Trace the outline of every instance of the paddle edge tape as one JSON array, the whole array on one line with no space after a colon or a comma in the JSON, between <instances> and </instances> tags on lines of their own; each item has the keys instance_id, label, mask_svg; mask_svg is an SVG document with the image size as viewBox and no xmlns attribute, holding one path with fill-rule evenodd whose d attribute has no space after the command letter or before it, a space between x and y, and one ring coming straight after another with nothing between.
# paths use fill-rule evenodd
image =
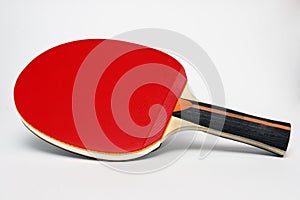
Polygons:
<instances>
[{"instance_id":1,"label":"paddle edge tape","mask_svg":"<svg viewBox=\"0 0 300 200\"><path fill-rule=\"evenodd\" d=\"M162 139L157 141L154 143L140 150L132 152L120 153L109 153L105 152L93 151L74 146L63 142L48 136L35 128L31 125L25 121L18 111L17 112L22 122L30 131L43 140L53 145L70 152L85 156L91 158L102 160L111 161L117 161L130 160L138 158L148 154L153 151L159 147L162 141Z\"/></svg>"}]
</instances>

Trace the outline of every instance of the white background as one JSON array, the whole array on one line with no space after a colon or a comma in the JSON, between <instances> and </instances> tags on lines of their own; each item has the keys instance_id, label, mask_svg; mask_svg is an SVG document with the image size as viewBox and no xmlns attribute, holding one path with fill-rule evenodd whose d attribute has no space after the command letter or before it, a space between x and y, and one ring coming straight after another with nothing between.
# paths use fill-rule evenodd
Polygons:
<instances>
[{"instance_id":1,"label":"white background","mask_svg":"<svg viewBox=\"0 0 300 200\"><path fill-rule=\"evenodd\" d=\"M159 198L172 199L300 199L299 185L300 175L300 128L299 124L300 102L300 1L295 0L223 1L170 1L154 0L146 2L129 0L125 1L80 1L76 0L64 1L24 1L0 0L0 119L1 135L0 142L0 199L58 199L62 198L73 199L155 199ZM42 141L27 130L18 118L13 101L13 89L15 80L23 68L36 56L50 47L69 41L87 38L109 38L125 31L147 27L168 29L184 34L202 46L216 65L224 85L227 107L261 116L290 122L292 126L291 141L285 158L278 158L252 147L223 139L219 139L213 151L204 159L199 159L199 145L196 141L184 155L172 165L157 172L139 175L128 174L115 171L96 161L87 159L65 152Z\"/></svg>"}]
</instances>

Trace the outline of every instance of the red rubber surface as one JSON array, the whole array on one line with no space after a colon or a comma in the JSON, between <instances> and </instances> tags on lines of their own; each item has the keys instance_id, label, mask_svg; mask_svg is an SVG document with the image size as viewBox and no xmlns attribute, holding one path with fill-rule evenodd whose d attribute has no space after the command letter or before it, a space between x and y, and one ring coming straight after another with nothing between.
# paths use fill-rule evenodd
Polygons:
<instances>
[{"instance_id":1,"label":"red rubber surface","mask_svg":"<svg viewBox=\"0 0 300 200\"><path fill-rule=\"evenodd\" d=\"M161 139L176 103L186 83L186 75L181 65L173 58L166 54L156 50L138 45L119 41L90 39L72 42L61 45L44 52L32 61L22 72L18 78L15 86L14 95L16 107L22 118L29 124L40 132L54 139L79 148L108 153L124 153L138 151ZM101 62L114 52L127 48L131 50L116 57L102 72L101 77L97 77L96 71L102 69ZM91 83L95 89L95 93L91 92ZM90 74L90 78L80 78ZM99 46L105 41L104 48ZM92 121L97 119L97 125ZM88 73L88 69L93 69Z\"/></svg>"}]
</instances>

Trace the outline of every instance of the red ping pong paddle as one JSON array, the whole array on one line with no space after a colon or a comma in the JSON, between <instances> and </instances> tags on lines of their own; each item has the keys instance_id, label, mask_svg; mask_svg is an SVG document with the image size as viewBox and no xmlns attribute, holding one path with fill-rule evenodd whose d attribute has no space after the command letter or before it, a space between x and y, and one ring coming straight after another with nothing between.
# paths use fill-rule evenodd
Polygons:
<instances>
[{"instance_id":1,"label":"red ping pong paddle","mask_svg":"<svg viewBox=\"0 0 300 200\"><path fill-rule=\"evenodd\" d=\"M181 64L172 57L160 51L147 47L122 41L91 39L72 42L60 45L49 50L36 57L22 72L17 80L14 91L15 104L23 122L32 132L41 138L57 146L75 153L104 160L127 160L142 156L158 148L161 142L171 134L182 129L196 129L255 146L272 152L276 155L283 156L288 146L291 127L289 123L281 122L262 118L211 105L197 101L189 92L186 86L186 74Z\"/></svg>"}]
</instances>

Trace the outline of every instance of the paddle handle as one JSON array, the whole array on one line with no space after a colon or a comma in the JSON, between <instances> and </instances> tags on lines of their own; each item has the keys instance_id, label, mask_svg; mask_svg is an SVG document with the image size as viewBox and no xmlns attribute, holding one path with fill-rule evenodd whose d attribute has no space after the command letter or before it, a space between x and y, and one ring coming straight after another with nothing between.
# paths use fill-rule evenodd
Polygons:
<instances>
[{"instance_id":1,"label":"paddle handle","mask_svg":"<svg viewBox=\"0 0 300 200\"><path fill-rule=\"evenodd\" d=\"M179 100L173 113L174 116L193 123L199 125L204 128L205 131L216 135L248 144L270 151L279 156L283 156L287 148L289 140L291 127L289 123L271 120L254 116L228 109L200 102L184 99L179 99Z\"/></svg>"}]
</instances>

